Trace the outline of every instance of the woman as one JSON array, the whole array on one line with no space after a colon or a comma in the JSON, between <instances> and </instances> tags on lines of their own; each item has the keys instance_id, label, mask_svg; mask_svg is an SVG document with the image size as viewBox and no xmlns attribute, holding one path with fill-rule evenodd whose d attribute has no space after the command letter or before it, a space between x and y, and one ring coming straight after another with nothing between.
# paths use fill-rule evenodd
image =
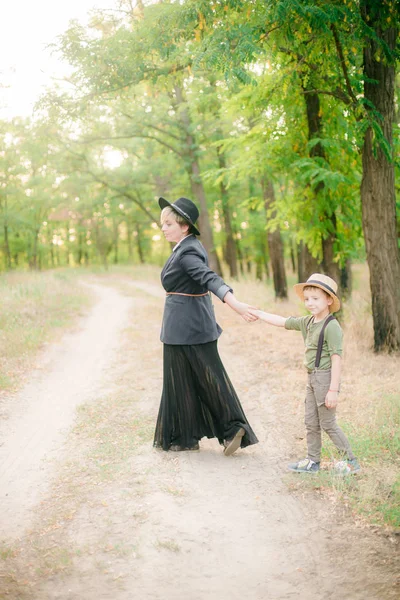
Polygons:
<instances>
[{"instance_id":1,"label":"woman","mask_svg":"<svg viewBox=\"0 0 400 600\"><path fill-rule=\"evenodd\" d=\"M160 340L164 343L164 372L163 389L153 445L171 451L199 450L199 440L205 436L209 438L217 437L227 457L232 454L240 447L245 447L258 441L245 416L239 400L220 359L217 348L217 340L222 330L216 322L209 292L213 293L247 321L256 320L249 310L250 306L238 301L228 285L208 267L208 258L205 249L195 236L200 234L195 225L199 212L194 203L186 198L180 198L172 204L160 197L162 231L167 241L177 243L161 273L162 284L167 293Z\"/></svg>"}]
</instances>

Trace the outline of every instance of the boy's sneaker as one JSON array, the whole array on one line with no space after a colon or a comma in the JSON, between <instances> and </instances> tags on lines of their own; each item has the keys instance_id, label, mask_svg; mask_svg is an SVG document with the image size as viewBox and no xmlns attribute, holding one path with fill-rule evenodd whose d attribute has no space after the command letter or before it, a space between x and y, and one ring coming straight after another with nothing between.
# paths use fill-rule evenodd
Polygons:
<instances>
[{"instance_id":1,"label":"boy's sneaker","mask_svg":"<svg viewBox=\"0 0 400 600\"><path fill-rule=\"evenodd\" d=\"M305 458L295 463L291 463L288 465L288 469L294 472L303 473L317 473L320 468L320 464L311 460L312 459Z\"/></svg>"},{"instance_id":2,"label":"boy's sneaker","mask_svg":"<svg viewBox=\"0 0 400 600\"><path fill-rule=\"evenodd\" d=\"M336 472L341 475L349 475L358 473L361 469L360 465L355 457L354 459L349 459L337 462L334 467Z\"/></svg>"}]
</instances>

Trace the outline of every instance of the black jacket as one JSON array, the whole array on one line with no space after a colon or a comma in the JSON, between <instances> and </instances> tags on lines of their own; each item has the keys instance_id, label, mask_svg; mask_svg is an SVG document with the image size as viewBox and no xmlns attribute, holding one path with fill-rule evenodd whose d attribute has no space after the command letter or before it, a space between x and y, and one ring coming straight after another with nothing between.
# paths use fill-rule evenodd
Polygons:
<instances>
[{"instance_id":1,"label":"black jacket","mask_svg":"<svg viewBox=\"0 0 400 600\"><path fill-rule=\"evenodd\" d=\"M208 267L208 257L203 245L191 234L182 240L166 262L161 273L161 281L166 292L178 292L188 294L200 294L210 291L223 300L227 292L232 290L221 278ZM166 297L161 334L161 341L166 344L179 345L189 345L200 344L215 341L223 331L216 322L210 295L197 297L172 295Z\"/></svg>"}]
</instances>

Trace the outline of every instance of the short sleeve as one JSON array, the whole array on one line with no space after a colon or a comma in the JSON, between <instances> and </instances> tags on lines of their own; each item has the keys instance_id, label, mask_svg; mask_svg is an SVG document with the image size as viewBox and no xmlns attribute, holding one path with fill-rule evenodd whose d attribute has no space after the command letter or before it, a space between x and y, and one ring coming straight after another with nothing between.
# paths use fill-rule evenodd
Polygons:
<instances>
[{"instance_id":1,"label":"short sleeve","mask_svg":"<svg viewBox=\"0 0 400 600\"><path fill-rule=\"evenodd\" d=\"M293 330L302 331L303 327L302 326L304 319L304 317L288 317L285 322L285 323L284 327L289 330Z\"/></svg>"},{"instance_id":2,"label":"short sleeve","mask_svg":"<svg viewBox=\"0 0 400 600\"><path fill-rule=\"evenodd\" d=\"M342 357L343 349L343 332L337 320L333 320L327 325L325 332L325 338L326 346L330 356L336 354Z\"/></svg>"}]
</instances>

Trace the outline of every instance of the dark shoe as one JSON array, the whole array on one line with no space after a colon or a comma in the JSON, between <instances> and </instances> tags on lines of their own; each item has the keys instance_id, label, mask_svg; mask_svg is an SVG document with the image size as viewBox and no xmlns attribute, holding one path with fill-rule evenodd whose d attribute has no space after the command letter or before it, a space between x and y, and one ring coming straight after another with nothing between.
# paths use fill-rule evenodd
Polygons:
<instances>
[{"instance_id":1,"label":"dark shoe","mask_svg":"<svg viewBox=\"0 0 400 600\"><path fill-rule=\"evenodd\" d=\"M288 465L288 469L294 472L303 473L314 473L318 472L320 468L320 464L313 461L311 459L305 458L295 463L291 463Z\"/></svg>"},{"instance_id":2,"label":"dark shoe","mask_svg":"<svg viewBox=\"0 0 400 600\"><path fill-rule=\"evenodd\" d=\"M229 456L233 454L240 446L241 444L242 438L245 434L245 430L242 428L240 428L235 435L231 440L226 440L224 443L225 447L224 452L225 456Z\"/></svg>"},{"instance_id":3,"label":"dark shoe","mask_svg":"<svg viewBox=\"0 0 400 600\"><path fill-rule=\"evenodd\" d=\"M182 447L179 445L171 445L169 449L169 450L174 452L185 451L197 451L200 449L199 444L198 442L195 446L188 448L190 447Z\"/></svg>"}]
</instances>

